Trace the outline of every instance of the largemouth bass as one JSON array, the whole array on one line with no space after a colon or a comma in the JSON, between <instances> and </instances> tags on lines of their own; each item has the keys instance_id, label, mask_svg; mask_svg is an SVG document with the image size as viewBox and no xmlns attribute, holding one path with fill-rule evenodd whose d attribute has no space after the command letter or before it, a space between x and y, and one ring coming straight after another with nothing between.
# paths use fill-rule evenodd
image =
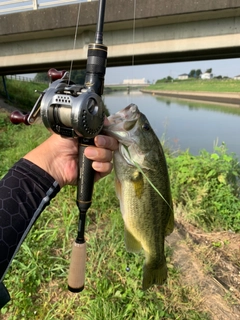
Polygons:
<instances>
[{"instance_id":1,"label":"largemouth bass","mask_svg":"<svg viewBox=\"0 0 240 320\"><path fill-rule=\"evenodd\" d=\"M164 253L164 244L165 236L169 235L173 230L174 226L173 208L167 166L164 153L160 142L150 125L145 115L141 113L135 104L130 104L129 106L113 115L108 117L110 124L103 129L105 134L116 138L119 142L119 150L114 152L114 157L115 183L116 193L120 203L120 208L124 222L125 244L127 251L136 253L143 249L145 254L145 262L143 268L143 277L142 286L143 290L147 290L153 284L161 285L167 279L167 272L166 259ZM158 193L154 188L158 189Z\"/></svg>"}]
</instances>

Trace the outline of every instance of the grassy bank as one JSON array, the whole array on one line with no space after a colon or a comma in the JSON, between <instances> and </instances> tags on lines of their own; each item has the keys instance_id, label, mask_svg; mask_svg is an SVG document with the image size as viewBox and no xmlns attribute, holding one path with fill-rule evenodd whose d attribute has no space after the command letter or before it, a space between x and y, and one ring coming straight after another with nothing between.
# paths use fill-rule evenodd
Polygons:
<instances>
[{"instance_id":1,"label":"grassy bank","mask_svg":"<svg viewBox=\"0 0 240 320\"><path fill-rule=\"evenodd\" d=\"M117 92L133 90L140 90L145 88L145 86L143 87L139 85L140 86L136 86L132 87L131 85L127 86L128 85L124 86L112 86L110 87L106 85L104 88L104 94L108 94L113 92Z\"/></svg>"},{"instance_id":2,"label":"grassy bank","mask_svg":"<svg viewBox=\"0 0 240 320\"><path fill-rule=\"evenodd\" d=\"M240 81L231 79L223 80L214 79L208 80L194 79L190 79L188 80L174 80L170 82L162 81L160 81L154 85L150 85L150 86L146 88L149 90L161 90L178 91L182 91L205 92L239 92L240 90Z\"/></svg>"},{"instance_id":3,"label":"grassy bank","mask_svg":"<svg viewBox=\"0 0 240 320\"><path fill-rule=\"evenodd\" d=\"M156 90L179 91L207 92L230 92L235 93L239 92L240 86L240 81L234 80L218 80L214 79L210 80L191 79L187 80L175 80L171 82L161 81L154 85L150 85L143 90ZM10 99L10 103L19 109L27 111L31 110L37 99L39 95L35 90L42 91L46 89L48 85L44 83L26 82L8 79L6 79L7 88ZM128 87L109 87L105 86L105 93L110 93L116 91L126 91ZM0 96L4 97L5 101L7 99L2 82L0 80Z\"/></svg>"},{"instance_id":4,"label":"grassy bank","mask_svg":"<svg viewBox=\"0 0 240 320\"><path fill-rule=\"evenodd\" d=\"M10 99L9 103L13 105L20 110L27 111L31 110L36 101L39 96L39 93L35 93L35 90L41 92L48 88L48 84L44 83L34 82L27 82L10 79L6 79L7 90ZM104 93L107 94L112 92L127 91L129 86L122 87L124 86L117 86L111 87L105 86ZM0 81L0 96L7 101L7 95L6 95L2 81ZM141 87L134 89L138 90L142 88Z\"/></svg>"},{"instance_id":5,"label":"grassy bank","mask_svg":"<svg viewBox=\"0 0 240 320\"><path fill-rule=\"evenodd\" d=\"M122 86L118 86L110 87L106 86L105 85L104 90L105 95L106 93L108 94L113 92L117 92L126 91L128 90L128 87L127 86L123 87Z\"/></svg>"},{"instance_id":6,"label":"grassy bank","mask_svg":"<svg viewBox=\"0 0 240 320\"><path fill-rule=\"evenodd\" d=\"M22 246L6 277L5 281L13 300L1 311L3 320L34 319L73 319L90 320L135 319L140 320L155 319L208 320L208 316L201 308L201 300L198 288L184 284L181 278L181 272L171 264L172 249L166 248L169 273L168 282L160 287L155 287L146 292L141 291L143 255L127 254L124 247L123 224L113 185L113 173L95 185L92 205L87 215L86 235L88 252L85 289L80 295L67 292L67 278L72 241L76 237L78 214L75 204L75 187L64 187L47 209L43 212ZM175 158L167 153L175 205L186 207L191 214L186 217L207 230L231 229L237 231L240 222L237 177L239 173L239 166L235 159L222 147L212 154L204 153L195 158L186 152ZM48 136L47 130L42 125L24 126L12 126L4 114L0 114L1 150L0 172L2 176L13 163ZM128 265L131 272L125 271ZM221 211L220 221L218 218Z\"/></svg>"},{"instance_id":7,"label":"grassy bank","mask_svg":"<svg viewBox=\"0 0 240 320\"><path fill-rule=\"evenodd\" d=\"M39 96L39 93L35 93L35 90L41 91L45 90L48 86L46 83L28 82L21 81L9 79L6 79L6 83L8 94L10 99L9 103L13 105L17 108L21 110L27 111L31 110ZM7 102L7 98L2 81L0 81L0 96L2 96Z\"/></svg>"},{"instance_id":8,"label":"grassy bank","mask_svg":"<svg viewBox=\"0 0 240 320\"><path fill-rule=\"evenodd\" d=\"M171 263L171 254L168 249L169 280L167 284L159 288L154 288L145 293L141 291L141 283L143 256L127 254L124 247L123 232L123 224L113 186L113 174L96 184L93 199L93 204L88 213L87 217L86 236L88 244L88 253L85 289L80 295L69 293L67 289L67 276L72 243L77 231L78 212L75 203L75 187L65 187L42 214L19 251L5 279L5 283L9 290L13 300L2 310L2 319L79 319L83 320L116 319L208 319L207 315L200 311L199 303L195 298L198 294L197 290L182 285L179 276L179 272ZM47 136L46 129L39 125L28 127L11 125L2 113L0 120L1 140L1 175L3 175L12 164ZM126 272L126 266L130 266L130 272Z\"/></svg>"}]
</instances>

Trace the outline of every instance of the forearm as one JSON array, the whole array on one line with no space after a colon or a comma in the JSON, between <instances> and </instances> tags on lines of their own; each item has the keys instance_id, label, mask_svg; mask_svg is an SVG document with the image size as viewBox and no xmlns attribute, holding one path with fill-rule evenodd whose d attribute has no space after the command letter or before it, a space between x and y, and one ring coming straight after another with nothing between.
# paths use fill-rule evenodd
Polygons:
<instances>
[{"instance_id":1,"label":"forearm","mask_svg":"<svg viewBox=\"0 0 240 320\"><path fill-rule=\"evenodd\" d=\"M25 159L22 159L14 165L0 182L0 280L2 280L13 258L29 231L40 214L49 203L51 199L55 196L60 189L58 183L46 172L31 162Z\"/></svg>"},{"instance_id":2,"label":"forearm","mask_svg":"<svg viewBox=\"0 0 240 320\"><path fill-rule=\"evenodd\" d=\"M0 182L0 309L10 299L7 291L2 282L10 264L20 246L40 214L49 203L51 199L55 196L62 186L69 184L75 185L78 177L78 139L65 139L57 135L52 136L28 154L11 168L7 175ZM93 168L97 171L95 176L96 180L110 173L112 166L112 152L118 148L118 144L116 140L110 137L98 136L94 138L96 147L88 147L85 151L87 157L93 161Z\"/></svg>"}]
</instances>

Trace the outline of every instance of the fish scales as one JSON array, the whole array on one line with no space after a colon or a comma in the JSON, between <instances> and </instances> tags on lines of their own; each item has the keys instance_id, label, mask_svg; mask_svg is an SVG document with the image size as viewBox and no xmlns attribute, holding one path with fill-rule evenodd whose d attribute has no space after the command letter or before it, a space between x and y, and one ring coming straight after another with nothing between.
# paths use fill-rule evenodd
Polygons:
<instances>
[{"instance_id":1,"label":"fish scales","mask_svg":"<svg viewBox=\"0 0 240 320\"><path fill-rule=\"evenodd\" d=\"M166 261L164 253L164 242L165 236L170 234L173 230L173 210L167 166L163 150L159 140L152 129L147 119L138 109L136 105L132 104L121 111L109 117L110 125L104 128L105 134L115 137L119 142L119 151L114 152L115 187L120 204L120 209L123 217L125 228L125 243L127 251L132 252L138 252L143 248L145 255L145 263L143 269L143 290L148 289L151 285L156 284L161 285L167 277L167 272ZM161 197L148 181L149 179L152 183L161 195Z\"/></svg>"}]
</instances>

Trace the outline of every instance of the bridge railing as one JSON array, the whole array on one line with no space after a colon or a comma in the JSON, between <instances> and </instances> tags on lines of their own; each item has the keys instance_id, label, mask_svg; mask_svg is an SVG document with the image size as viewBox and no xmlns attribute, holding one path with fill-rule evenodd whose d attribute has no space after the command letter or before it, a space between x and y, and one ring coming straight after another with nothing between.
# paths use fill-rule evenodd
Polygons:
<instances>
[{"instance_id":1,"label":"bridge railing","mask_svg":"<svg viewBox=\"0 0 240 320\"><path fill-rule=\"evenodd\" d=\"M5 0L1 0L0 3L0 14L8 14L16 12L32 10L36 10L38 9L50 7L63 5L77 3L82 2L95 1L97 0Z\"/></svg>"}]
</instances>

